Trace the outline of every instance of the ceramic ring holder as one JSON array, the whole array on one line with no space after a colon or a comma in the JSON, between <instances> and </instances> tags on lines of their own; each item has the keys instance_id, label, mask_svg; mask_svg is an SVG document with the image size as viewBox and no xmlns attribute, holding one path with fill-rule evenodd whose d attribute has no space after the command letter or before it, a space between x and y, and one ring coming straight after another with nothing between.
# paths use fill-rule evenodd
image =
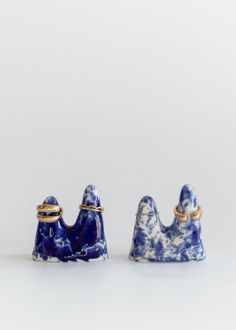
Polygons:
<instances>
[{"instance_id":1,"label":"ceramic ring holder","mask_svg":"<svg viewBox=\"0 0 236 330\"><path fill-rule=\"evenodd\" d=\"M204 260L205 255L201 237L201 224L200 219L202 212L201 208L197 201L195 190L189 185L184 185L181 191L179 202L177 206L174 210L175 217L173 223L168 227L163 225L159 217L159 214L154 200L148 196L143 197L139 204L137 212L132 244L129 258L134 261L143 262L173 262L196 261Z\"/></svg>"},{"instance_id":2,"label":"ceramic ring holder","mask_svg":"<svg viewBox=\"0 0 236 330\"><path fill-rule=\"evenodd\" d=\"M78 217L74 225L70 226L66 225L63 218L63 210L61 206L59 206L55 197L51 196L45 199L44 203L37 207L37 215L38 223L33 254L33 260L38 261L56 262L60 261L64 262L81 260L88 261L107 260L107 247L105 237L102 213L104 210L101 206L100 201L96 187L90 184L85 190Z\"/></svg>"}]
</instances>

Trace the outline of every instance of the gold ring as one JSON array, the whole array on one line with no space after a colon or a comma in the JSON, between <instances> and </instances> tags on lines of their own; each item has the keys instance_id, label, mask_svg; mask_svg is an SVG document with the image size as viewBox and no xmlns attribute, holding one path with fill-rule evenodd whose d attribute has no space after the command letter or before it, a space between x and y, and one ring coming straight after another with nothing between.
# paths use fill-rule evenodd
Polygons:
<instances>
[{"instance_id":1,"label":"gold ring","mask_svg":"<svg viewBox=\"0 0 236 330\"><path fill-rule=\"evenodd\" d=\"M99 212L103 212L104 210L104 208L102 207L98 207L90 205L80 204L79 208L82 209L90 211Z\"/></svg>"},{"instance_id":2,"label":"gold ring","mask_svg":"<svg viewBox=\"0 0 236 330\"><path fill-rule=\"evenodd\" d=\"M37 217L38 221L48 223L53 223L57 221L61 218L61 215L55 216L43 216L39 214L37 214Z\"/></svg>"},{"instance_id":3,"label":"gold ring","mask_svg":"<svg viewBox=\"0 0 236 330\"><path fill-rule=\"evenodd\" d=\"M186 222L191 219L195 221L199 220L202 214L202 209L200 205L198 205L198 209L190 214L191 215L184 214L179 212L178 210L178 206L175 207L174 210L175 217L180 221L182 222Z\"/></svg>"},{"instance_id":4,"label":"gold ring","mask_svg":"<svg viewBox=\"0 0 236 330\"><path fill-rule=\"evenodd\" d=\"M59 205L45 204L41 204L43 205L38 205L37 207L37 211L41 212L50 213L59 212L61 211L61 207Z\"/></svg>"},{"instance_id":5,"label":"gold ring","mask_svg":"<svg viewBox=\"0 0 236 330\"><path fill-rule=\"evenodd\" d=\"M191 214L191 218L195 221L199 220L201 218L202 214L202 209L200 205L198 205L198 209Z\"/></svg>"}]
</instances>

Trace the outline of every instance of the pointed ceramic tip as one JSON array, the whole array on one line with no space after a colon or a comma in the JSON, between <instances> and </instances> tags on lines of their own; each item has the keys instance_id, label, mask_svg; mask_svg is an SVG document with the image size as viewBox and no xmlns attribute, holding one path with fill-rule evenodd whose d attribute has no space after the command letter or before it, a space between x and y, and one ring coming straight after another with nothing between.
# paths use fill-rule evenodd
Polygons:
<instances>
[{"instance_id":1,"label":"pointed ceramic tip","mask_svg":"<svg viewBox=\"0 0 236 330\"><path fill-rule=\"evenodd\" d=\"M58 205L59 205L57 199L53 196L49 196L44 200L43 204Z\"/></svg>"},{"instance_id":2,"label":"pointed ceramic tip","mask_svg":"<svg viewBox=\"0 0 236 330\"><path fill-rule=\"evenodd\" d=\"M83 198L82 203L86 205L96 206L97 207L101 206L100 203L100 201L97 189L94 185L88 185L85 190L83 196Z\"/></svg>"},{"instance_id":3,"label":"pointed ceramic tip","mask_svg":"<svg viewBox=\"0 0 236 330\"><path fill-rule=\"evenodd\" d=\"M185 214L189 214L188 215L197 210L198 206L197 198L196 195L195 190L191 185L187 184L185 185L184 185L181 191L179 201L178 207L178 211Z\"/></svg>"},{"instance_id":4,"label":"pointed ceramic tip","mask_svg":"<svg viewBox=\"0 0 236 330\"><path fill-rule=\"evenodd\" d=\"M157 214L157 208L155 202L152 197L148 196L144 196L141 200L139 204L137 214L140 215L146 215Z\"/></svg>"}]
</instances>

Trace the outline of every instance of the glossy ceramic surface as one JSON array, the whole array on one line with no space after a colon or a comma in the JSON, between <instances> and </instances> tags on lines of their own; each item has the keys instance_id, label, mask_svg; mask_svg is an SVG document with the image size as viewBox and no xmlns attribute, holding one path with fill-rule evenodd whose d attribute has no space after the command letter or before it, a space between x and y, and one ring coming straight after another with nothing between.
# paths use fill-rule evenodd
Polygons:
<instances>
[{"instance_id":1,"label":"glossy ceramic surface","mask_svg":"<svg viewBox=\"0 0 236 330\"><path fill-rule=\"evenodd\" d=\"M107 259L107 246L104 232L103 217L101 212L91 211L92 210L81 209L79 213L76 221L73 226L67 226L62 217L54 223L48 223L39 221L36 234L35 244L33 252L33 260L42 261L54 262L61 261L65 262L82 260L87 261L94 261ZM83 205L88 206L100 207L100 201L96 187L90 184L85 190L82 203ZM44 204L59 205L55 197L51 196L45 199ZM50 213L51 216L58 215L58 213ZM49 215L42 212L42 215Z\"/></svg>"}]
</instances>

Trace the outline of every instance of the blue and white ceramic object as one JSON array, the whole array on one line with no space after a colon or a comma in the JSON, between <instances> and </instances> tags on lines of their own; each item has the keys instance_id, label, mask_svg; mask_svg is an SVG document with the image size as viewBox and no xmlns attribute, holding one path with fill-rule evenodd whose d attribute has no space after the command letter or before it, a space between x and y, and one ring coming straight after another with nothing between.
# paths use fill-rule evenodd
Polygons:
<instances>
[{"instance_id":1,"label":"blue and white ceramic object","mask_svg":"<svg viewBox=\"0 0 236 330\"><path fill-rule=\"evenodd\" d=\"M178 206L174 209L175 215L173 223L167 227L163 225L159 217L158 211L154 201L151 197L147 196L143 197L139 204L134 231L132 244L129 259L140 262L173 262L196 261L204 260L205 256L201 236L201 225L200 221L201 213L201 207L198 205L195 191L190 185L186 185L182 188Z\"/></svg>"},{"instance_id":2,"label":"blue and white ceramic object","mask_svg":"<svg viewBox=\"0 0 236 330\"><path fill-rule=\"evenodd\" d=\"M45 199L44 203L37 208L38 212L37 216L39 221L38 225L33 253L33 260L53 262L61 261L65 262L82 260L87 261L107 260L107 247L104 233L104 229L102 213L103 209L101 206L99 197L95 186L89 185L85 190L82 203L80 206L80 211L76 223L72 226L68 226L64 221L62 215L62 209L58 204L56 198L51 196Z\"/></svg>"}]
</instances>

